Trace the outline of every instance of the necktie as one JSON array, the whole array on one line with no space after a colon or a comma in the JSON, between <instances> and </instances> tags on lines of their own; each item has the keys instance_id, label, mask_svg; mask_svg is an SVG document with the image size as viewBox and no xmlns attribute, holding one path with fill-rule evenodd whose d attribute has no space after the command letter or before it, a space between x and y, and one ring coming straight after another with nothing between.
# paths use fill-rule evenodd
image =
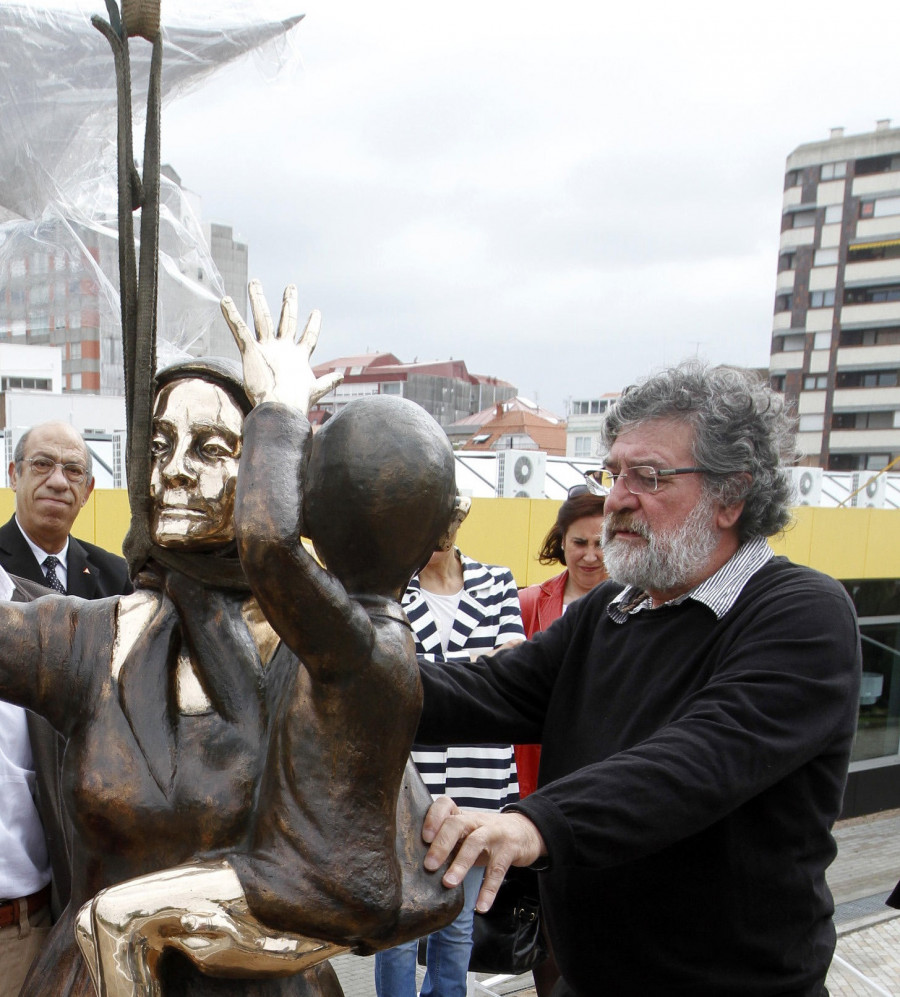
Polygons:
<instances>
[{"instance_id":1,"label":"necktie","mask_svg":"<svg viewBox=\"0 0 900 997\"><path fill-rule=\"evenodd\" d=\"M56 566L60 563L58 558L53 555L48 555L42 563L45 575L45 580L44 584L53 590L61 594L65 595L66 591L60 581L56 572Z\"/></svg>"}]
</instances>

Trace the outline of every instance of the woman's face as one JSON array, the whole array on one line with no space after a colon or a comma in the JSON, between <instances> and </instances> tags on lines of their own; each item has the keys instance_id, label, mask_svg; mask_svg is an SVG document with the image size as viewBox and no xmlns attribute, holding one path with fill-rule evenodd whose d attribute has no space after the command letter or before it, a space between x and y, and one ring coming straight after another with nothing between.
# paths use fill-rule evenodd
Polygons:
<instances>
[{"instance_id":1,"label":"woman's face","mask_svg":"<svg viewBox=\"0 0 900 997\"><path fill-rule=\"evenodd\" d=\"M574 521L563 535L563 552L570 577L578 588L586 592L605 579L606 575L602 554L602 537L603 515L583 517Z\"/></svg>"},{"instance_id":2,"label":"woman's face","mask_svg":"<svg viewBox=\"0 0 900 997\"><path fill-rule=\"evenodd\" d=\"M156 397L151 445L152 467L150 486L152 509L151 531L155 542L165 547L204 550L222 546L234 539L233 513L236 482L241 446L243 416L239 407L221 387L197 378L186 378L164 386Z\"/></svg>"}]
</instances>

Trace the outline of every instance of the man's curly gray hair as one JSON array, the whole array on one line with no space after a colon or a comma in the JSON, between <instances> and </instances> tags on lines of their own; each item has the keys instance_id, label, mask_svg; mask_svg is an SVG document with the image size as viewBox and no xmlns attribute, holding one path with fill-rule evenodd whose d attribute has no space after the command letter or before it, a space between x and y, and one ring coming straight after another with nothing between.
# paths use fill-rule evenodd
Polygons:
<instances>
[{"instance_id":1,"label":"man's curly gray hair","mask_svg":"<svg viewBox=\"0 0 900 997\"><path fill-rule=\"evenodd\" d=\"M791 484L784 466L796 462L794 421L784 409L784 400L752 371L729 366L709 366L698 361L688 361L629 386L608 412L602 428L602 444L607 452L620 434L637 425L655 419L673 419L689 423L694 428L693 457L695 463L711 472L704 477L706 491L716 500L729 505L744 501L744 508L738 523L740 541L777 534L790 522Z\"/></svg>"}]
</instances>

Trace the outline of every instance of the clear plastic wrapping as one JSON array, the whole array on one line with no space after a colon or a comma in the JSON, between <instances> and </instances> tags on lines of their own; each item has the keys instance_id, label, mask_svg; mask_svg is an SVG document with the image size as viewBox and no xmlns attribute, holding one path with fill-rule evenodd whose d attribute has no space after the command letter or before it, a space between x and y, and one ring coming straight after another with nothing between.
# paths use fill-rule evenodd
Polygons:
<instances>
[{"instance_id":1,"label":"clear plastic wrapping","mask_svg":"<svg viewBox=\"0 0 900 997\"><path fill-rule=\"evenodd\" d=\"M104 3L73 2L64 6L0 5L0 244L0 339L62 346L84 339L84 324L97 327L100 349L101 391L119 392L121 363L116 206L116 99L113 57L106 39L90 24L91 14L108 17ZM263 2L195 4L163 0L163 130L166 104L204 83L221 66L263 47L266 72L275 72L294 56L291 27L300 19ZM217 303L225 291L189 198L176 182L164 176L160 216L159 342L161 358L209 340L209 330L221 320ZM135 154L140 157L151 45L136 37L129 42L132 62Z\"/></svg>"}]
</instances>

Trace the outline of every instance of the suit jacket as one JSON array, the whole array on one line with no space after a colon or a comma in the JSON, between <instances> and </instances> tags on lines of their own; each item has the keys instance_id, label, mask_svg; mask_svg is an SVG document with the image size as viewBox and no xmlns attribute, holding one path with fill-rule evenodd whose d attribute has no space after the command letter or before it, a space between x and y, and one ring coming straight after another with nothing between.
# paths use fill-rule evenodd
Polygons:
<instances>
[{"instance_id":1,"label":"suit jacket","mask_svg":"<svg viewBox=\"0 0 900 997\"><path fill-rule=\"evenodd\" d=\"M27 721L36 775L36 803L43 824L52 870L52 909L55 917L68 904L71 881L71 828L61 796L60 774L65 742L47 721L28 710ZM70 537L67 565L67 593L89 600L125 594L132 590L125 560L94 545ZM12 601L27 601L49 594L42 569L12 517L0 530L0 563L12 577L14 587Z\"/></svg>"},{"instance_id":2,"label":"suit jacket","mask_svg":"<svg viewBox=\"0 0 900 997\"><path fill-rule=\"evenodd\" d=\"M132 591L125 559L98 546L70 537L67 564L67 594L87 599L95 599L125 594ZM0 563L8 573L41 584L45 581L43 571L16 523L13 516L0 530Z\"/></svg>"}]
</instances>

